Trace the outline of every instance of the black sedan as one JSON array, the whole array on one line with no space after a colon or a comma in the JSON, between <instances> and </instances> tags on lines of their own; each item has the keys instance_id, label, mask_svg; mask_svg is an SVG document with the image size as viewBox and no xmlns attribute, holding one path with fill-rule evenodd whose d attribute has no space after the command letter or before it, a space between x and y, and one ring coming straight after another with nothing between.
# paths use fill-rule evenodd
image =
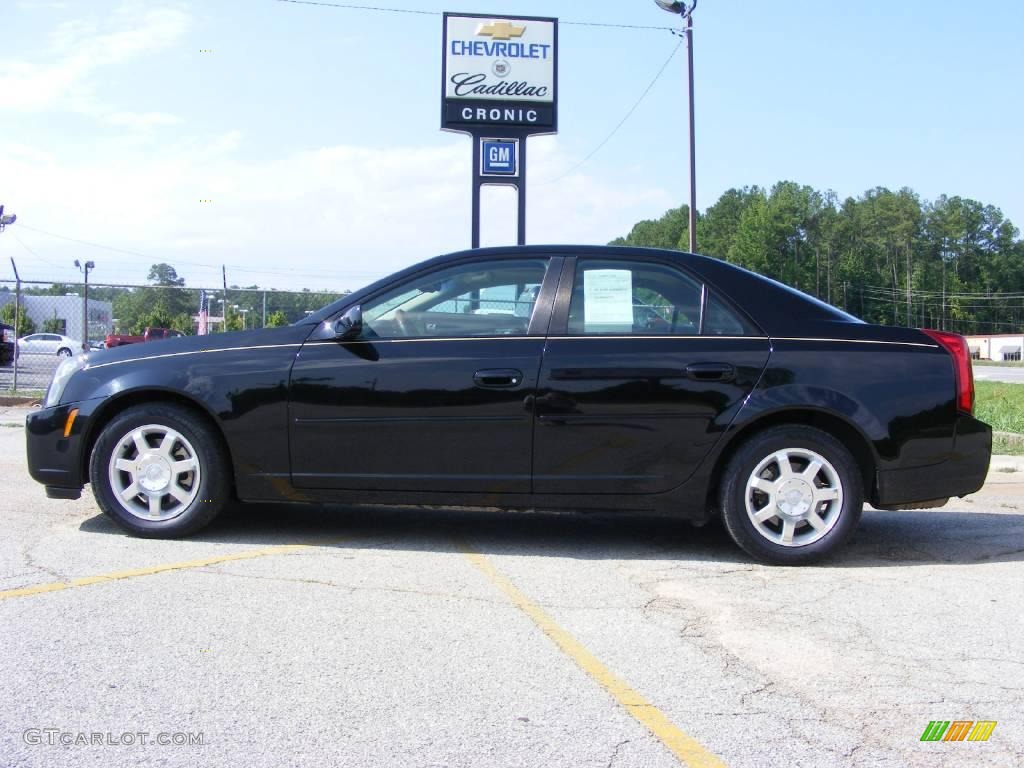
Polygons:
<instances>
[{"instance_id":1,"label":"black sedan","mask_svg":"<svg viewBox=\"0 0 1024 768\"><path fill-rule=\"evenodd\" d=\"M354 293L290 327L177 339L98 352L64 361L53 378L42 410L28 417L28 467L52 498L77 498L88 481L102 510L131 533L152 537L186 536L208 524L228 500L440 505L609 511L670 516L700 524L719 514L736 543L758 560L797 565L833 552L854 533L865 501L881 509L935 506L978 489L985 479L991 452L991 429L973 417L973 378L967 344L956 334L870 325L797 291L719 260L676 252L625 248L536 246L463 252L427 261Z\"/></svg>"}]
</instances>

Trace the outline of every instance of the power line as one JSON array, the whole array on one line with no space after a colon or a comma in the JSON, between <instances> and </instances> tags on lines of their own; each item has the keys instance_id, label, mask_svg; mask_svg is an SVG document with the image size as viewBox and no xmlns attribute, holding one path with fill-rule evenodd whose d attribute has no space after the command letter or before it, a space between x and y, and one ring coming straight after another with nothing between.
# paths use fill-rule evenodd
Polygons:
<instances>
[{"instance_id":1,"label":"power line","mask_svg":"<svg viewBox=\"0 0 1024 768\"><path fill-rule=\"evenodd\" d=\"M956 299L960 300L983 301L1024 300L1024 292L994 293L960 293L918 290L912 289L910 293L911 297L923 300L940 300L944 298L948 300ZM870 294L887 298L905 299L907 295L906 289L895 288L880 286L861 286L860 289Z\"/></svg>"},{"instance_id":2,"label":"power line","mask_svg":"<svg viewBox=\"0 0 1024 768\"><path fill-rule=\"evenodd\" d=\"M557 177L548 181L539 182L538 185L545 185L554 183L576 171L598 153L604 146L608 144L639 107L644 100L664 73L685 41L681 40L674 48L662 66L637 100L613 129L594 149L575 165Z\"/></svg>"},{"instance_id":3,"label":"power line","mask_svg":"<svg viewBox=\"0 0 1024 768\"><path fill-rule=\"evenodd\" d=\"M443 16L442 12L438 11L418 10L414 9L327 2L316 0L278 0L276 1L299 5L305 5L327 7L348 10L361 10L365 11L428 16ZM672 27L584 21L563 20L559 19L558 23L562 25L637 30L672 31Z\"/></svg>"},{"instance_id":4,"label":"power line","mask_svg":"<svg viewBox=\"0 0 1024 768\"><path fill-rule=\"evenodd\" d=\"M398 8L349 4L325 2L320 2L313 0L278 0L278 2L284 2L299 5L304 5L328 7L341 9L396 13L403 14L438 16L442 15L441 12Z\"/></svg>"},{"instance_id":5,"label":"power line","mask_svg":"<svg viewBox=\"0 0 1024 768\"><path fill-rule=\"evenodd\" d=\"M10 232L13 238L31 255L51 267L58 269L70 269L70 267L65 268L51 262L40 256L17 236L15 232Z\"/></svg>"},{"instance_id":6,"label":"power line","mask_svg":"<svg viewBox=\"0 0 1024 768\"><path fill-rule=\"evenodd\" d=\"M19 221L19 227L55 238L107 251L129 255L144 259L153 263L157 263L164 259L172 261L176 264L211 269L216 269L216 265L185 260L174 257L157 257L139 252L115 247L58 234L27 225ZM235 272L245 274L295 275L301 277L330 277L345 278L378 277L380 272L318 271L314 273L300 273L293 270L254 269L243 265L225 264ZM38 258L53 267L60 268L44 259L33 253ZM133 263L135 262L113 261L113 263Z\"/></svg>"},{"instance_id":7,"label":"power line","mask_svg":"<svg viewBox=\"0 0 1024 768\"><path fill-rule=\"evenodd\" d=\"M106 245L83 240L50 232L21 223L21 228L25 229L59 239L108 251L130 255L146 259L152 258L151 256L138 252ZM205 266L194 262L190 264L198 266ZM179 262L182 263L191 263L189 262Z\"/></svg>"}]
</instances>

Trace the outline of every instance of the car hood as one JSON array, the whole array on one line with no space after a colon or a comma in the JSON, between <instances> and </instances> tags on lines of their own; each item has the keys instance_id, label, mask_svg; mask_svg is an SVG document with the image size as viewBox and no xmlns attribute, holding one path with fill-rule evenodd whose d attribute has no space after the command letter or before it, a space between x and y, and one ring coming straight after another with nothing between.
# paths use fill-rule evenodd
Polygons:
<instances>
[{"instance_id":1,"label":"car hood","mask_svg":"<svg viewBox=\"0 0 1024 768\"><path fill-rule=\"evenodd\" d=\"M87 366L117 362L123 362L184 353L253 348L302 343L316 326L309 323L284 327L220 333L202 336L189 336L130 344L109 349L89 352L87 356Z\"/></svg>"}]
</instances>

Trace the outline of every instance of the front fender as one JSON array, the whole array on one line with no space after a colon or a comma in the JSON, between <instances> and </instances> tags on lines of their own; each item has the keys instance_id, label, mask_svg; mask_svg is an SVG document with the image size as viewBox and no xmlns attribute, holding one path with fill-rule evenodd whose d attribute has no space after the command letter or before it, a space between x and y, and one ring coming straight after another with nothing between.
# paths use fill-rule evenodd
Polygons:
<instances>
[{"instance_id":1,"label":"front fender","mask_svg":"<svg viewBox=\"0 0 1024 768\"><path fill-rule=\"evenodd\" d=\"M113 359L100 355L70 380L61 403L88 401L99 403L90 428L98 430L123 407L153 401L175 401L188 403L203 411L221 431L227 443L234 466L236 485L240 496L247 496L253 483L264 485L268 477L288 477L287 422L288 385L291 367L309 328L275 329L270 343L226 345L221 341L220 348L181 349L167 341L153 342L150 347L165 345L165 352L132 359ZM271 332L261 332L264 343Z\"/></svg>"}]
</instances>

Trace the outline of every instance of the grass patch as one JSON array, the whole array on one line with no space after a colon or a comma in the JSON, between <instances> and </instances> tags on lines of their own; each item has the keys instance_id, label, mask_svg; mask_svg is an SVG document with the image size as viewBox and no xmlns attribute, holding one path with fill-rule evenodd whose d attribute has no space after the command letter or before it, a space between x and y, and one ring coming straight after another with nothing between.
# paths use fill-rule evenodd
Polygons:
<instances>
[{"instance_id":1,"label":"grass patch","mask_svg":"<svg viewBox=\"0 0 1024 768\"><path fill-rule=\"evenodd\" d=\"M975 385L976 391L976 417L992 426L995 431L1024 434L1024 385L989 381L977 381Z\"/></svg>"},{"instance_id":2,"label":"grass patch","mask_svg":"<svg viewBox=\"0 0 1024 768\"><path fill-rule=\"evenodd\" d=\"M995 434L993 437L993 446L992 453L998 455L1024 456L1024 441L1015 439L1009 438L1004 434ZM1000 470L1001 471L1011 472L1016 470L1010 469Z\"/></svg>"},{"instance_id":3,"label":"grass patch","mask_svg":"<svg viewBox=\"0 0 1024 768\"><path fill-rule=\"evenodd\" d=\"M997 454L1010 455L1024 455L1024 385L989 381L977 381L975 385L976 389L976 402L975 415L981 420L991 425L996 433L993 439L993 452Z\"/></svg>"}]
</instances>

